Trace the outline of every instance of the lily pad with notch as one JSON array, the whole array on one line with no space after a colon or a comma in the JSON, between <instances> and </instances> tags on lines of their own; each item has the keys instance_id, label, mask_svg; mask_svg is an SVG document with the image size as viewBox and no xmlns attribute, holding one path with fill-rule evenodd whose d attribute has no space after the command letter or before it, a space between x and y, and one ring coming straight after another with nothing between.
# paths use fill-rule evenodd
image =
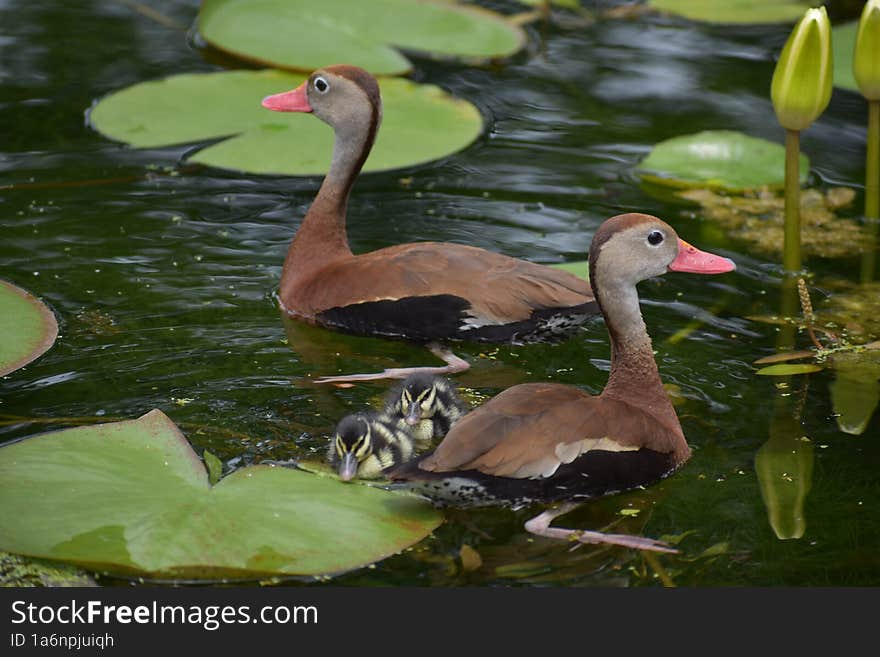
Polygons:
<instances>
[{"instance_id":1,"label":"lily pad with notch","mask_svg":"<svg viewBox=\"0 0 880 657\"><path fill-rule=\"evenodd\" d=\"M174 422L157 409L135 420L73 428L35 436L0 448L0 550L72 563L92 570L159 578L260 577L266 575L321 575L338 573L370 564L398 552L427 536L442 522L442 516L419 497L335 480L285 468L254 465L234 472L212 486L204 466Z\"/></svg>"},{"instance_id":2,"label":"lily pad with notch","mask_svg":"<svg viewBox=\"0 0 880 657\"><path fill-rule=\"evenodd\" d=\"M360 0L204 0L198 22L200 34L210 45L243 59L278 68L308 71L332 64L345 63L357 65L375 74L404 74L412 69L412 64L399 50L413 51L437 57L484 60L507 57L519 51L526 42L525 32L502 15L482 8L435 0L371 0L367 2Z\"/></svg>"},{"instance_id":3,"label":"lily pad with notch","mask_svg":"<svg viewBox=\"0 0 880 657\"><path fill-rule=\"evenodd\" d=\"M266 174L303 175L323 175L329 167L333 142L333 129L314 117L298 113L281 114L264 109L260 104L262 97L298 86L305 76L272 70L183 74L137 84L103 98L89 112L89 121L97 131L110 138L138 148L154 148L221 140L191 154L187 161L220 168ZM483 131L481 113L471 103L451 96L434 85L420 85L407 79L380 79L383 102L383 119L374 148L364 166L365 172L409 167L445 157L470 145Z\"/></svg>"}]
</instances>

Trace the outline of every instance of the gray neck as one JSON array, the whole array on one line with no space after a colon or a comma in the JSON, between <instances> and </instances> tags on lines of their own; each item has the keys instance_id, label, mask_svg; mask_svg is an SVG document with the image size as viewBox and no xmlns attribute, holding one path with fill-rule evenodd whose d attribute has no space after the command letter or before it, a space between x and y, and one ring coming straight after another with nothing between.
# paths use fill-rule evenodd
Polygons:
<instances>
[{"instance_id":1,"label":"gray neck","mask_svg":"<svg viewBox=\"0 0 880 657\"><path fill-rule=\"evenodd\" d=\"M352 256L346 234L346 216L348 200L354 183L372 147L376 132L377 122L370 112L364 116L350 117L345 121L336 121L332 161L328 172L289 249L282 274L282 287L293 285L295 281L306 277L335 258Z\"/></svg>"},{"instance_id":2,"label":"gray neck","mask_svg":"<svg viewBox=\"0 0 880 657\"><path fill-rule=\"evenodd\" d=\"M611 342L611 372L603 394L619 396L626 391L629 397L637 389L639 396L648 396L650 401L661 400L668 406L668 398L663 388L654 356L651 341L640 311L638 295L634 285L602 280L603 285L596 295L606 320Z\"/></svg>"}]
</instances>

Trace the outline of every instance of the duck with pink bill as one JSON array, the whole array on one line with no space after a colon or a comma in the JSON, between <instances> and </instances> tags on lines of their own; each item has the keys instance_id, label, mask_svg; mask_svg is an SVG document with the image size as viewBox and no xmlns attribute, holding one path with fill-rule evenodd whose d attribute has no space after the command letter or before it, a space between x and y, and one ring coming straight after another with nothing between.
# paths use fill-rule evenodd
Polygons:
<instances>
[{"instance_id":1,"label":"duck with pink bill","mask_svg":"<svg viewBox=\"0 0 880 657\"><path fill-rule=\"evenodd\" d=\"M508 343L554 342L569 338L598 308L587 281L559 269L505 256L495 252L456 243L422 242L397 245L362 254L353 254L346 238L346 213L351 190L372 147L381 123L382 103L378 81L366 71L350 65L329 66L314 72L296 89L264 98L262 106L276 112L310 112L333 128L335 136L331 165L289 248L278 287L281 307L291 317L341 332L394 338L424 344L447 365L417 368L389 368L383 372L318 378L319 382L341 382L388 378L404 378L417 371L441 375L465 371L470 365L443 345L449 341Z\"/></svg>"},{"instance_id":2,"label":"duck with pink bill","mask_svg":"<svg viewBox=\"0 0 880 657\"><path fill-rule=\"evenodd\" d=\"M700 250L680 239L672 227L654 216L632 213L606 219L595 233L589 253L590 281L610 335L611 371L603 392L595 397L573 386L547 382L517 384L461 417L434 451L388 473L398 486L417 491L440 505L520 507L538 502L562 504L527 521L526 530L542 536L591 543L609 543L634 548L670 552L676 550L651 538L549 527L553 519L589 499L646 486L672 474L689 459L691 452L673 407L664 388L640 308L636 285L641 281L671 271L718 275L735 270L732 260Z\"/></svg>"}]
</instances>

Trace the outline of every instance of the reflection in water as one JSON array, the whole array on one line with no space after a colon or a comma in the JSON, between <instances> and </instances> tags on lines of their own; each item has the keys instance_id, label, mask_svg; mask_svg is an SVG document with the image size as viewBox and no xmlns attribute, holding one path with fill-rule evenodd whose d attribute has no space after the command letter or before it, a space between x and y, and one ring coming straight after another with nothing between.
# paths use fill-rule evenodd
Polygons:
<instances>
[{"instance_id":1,"label":"reflection in water","mask_svg":"<svg viewBox=\"0 0 880 657\"><path fill-rule=\"evenodd\" d=\"M807 390L807 385L796 395L791 392L793 377L783 377L777 383L779 393L774 402L774 412L768 429L769 439L755 454L755 467L762 496L770 524L779 539L783 540L803 537L806 527L804 502L811 485L814 454L812 441L803 434L804 430L801 419ZM785 276L781 288L780 317L793 318L797 314L798 304L797 279L793 276ZM777 340L777 348L781 351L791 350L794 346L797 322L787 322L781 327Z\"/></svg>"},{"instance_id":2,"label":"reflection in water","mask_svg":"<svg viewBox=\"0 0 880 657\"><path fill-rule=\"evenodd\" d=\"M801 538L806 530L806 519L804 511L804 503L811 486L814 455L813 442L804 435L801 419L803 403L806 393L806 385L801 396L785 393L777 396L774 403L774 414L769 427L769 439L758 451L755 457L755 467L769 522L777 537L782 540ZM789 387L787 382L779 386Z\"/></svg>"},{"instance_id":3,"label":"reflection in water","mask_svg":"<svg viewBox=\"0 0 880 657\"><path fill-rule=\"evenodd\" d=\"M329 330L292 319L285 312L279 311L289 347L309 373L307 378L301 379L298 384L311 385L318 377L353 371L380 371L389 367L416 365L425 365L428 359L440 364L438 360L420 345L404 341L350 335ZM500 352L512 354L526 351L540 353L545 347L541 345L527 347L503 345L497 347L490 344L472 345L454 342L456 352L470 350L473 354L462 356L471 363L471 368L454 378L461 384L470 387L505 388L528 380L528 374L524 368L495 357ZM376 384L386 388L395 384L393 380L381 380ZM316 388L329 390L333 387L316 384Z\"/></svg>"},{"instance_id":4,"label":"reflection in water","mask_svg":"<svg viewBox=\"0 0 880 657\"><path fill-rule=\"evenodd\" d=\"M880 399L880 353L875 350L859 352L842 352L834 355L832 360L836 378L830 385L830 393L838 427L842 431L849 434L860 435L866 430Z\"/></svg>"}]
</instances>

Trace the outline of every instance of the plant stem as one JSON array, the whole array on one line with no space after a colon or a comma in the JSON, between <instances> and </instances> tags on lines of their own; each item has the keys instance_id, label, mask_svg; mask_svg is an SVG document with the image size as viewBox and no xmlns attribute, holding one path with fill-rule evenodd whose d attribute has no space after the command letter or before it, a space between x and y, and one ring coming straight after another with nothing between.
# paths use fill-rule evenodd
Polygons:
<instances>
[{"instance_id":1,"label":"plant stem","mask_svg":"<svg viewBox=\"0 0 880 657\"><path fill-rule=\"evenodd\" d=\"M875 220L880 218L880 100L871 100L867 102L869 108L868 121L865 192L865 218Z\"/></svg>"},{"instance_id":2,"label":"plant stem","mask_svg":"<svg viewBox=\"0 0 880 657\"><path fill-rule=\"evenodd\" d=\"M778 351L788 351L794 348L797 324L791 320L796 317L798 308L798 298L796 278L787 274L782 280L780 291L780 311L779 316L786 322L781 326L777 336L776 345Z\"/></svg>"},{"instance_id":3,"label":"plant stem","mask_svg":"<svg viewBox=\"0 0 880 657\"><path fill-rule=\"evenodd\" d=\"M786 130L785 191L784 248L783 261L784 269L789 272L797 272L801 270L800 217L800 209L799 205L800 195L799 148L799 131Z\"/></svg>"}]
</instances>

